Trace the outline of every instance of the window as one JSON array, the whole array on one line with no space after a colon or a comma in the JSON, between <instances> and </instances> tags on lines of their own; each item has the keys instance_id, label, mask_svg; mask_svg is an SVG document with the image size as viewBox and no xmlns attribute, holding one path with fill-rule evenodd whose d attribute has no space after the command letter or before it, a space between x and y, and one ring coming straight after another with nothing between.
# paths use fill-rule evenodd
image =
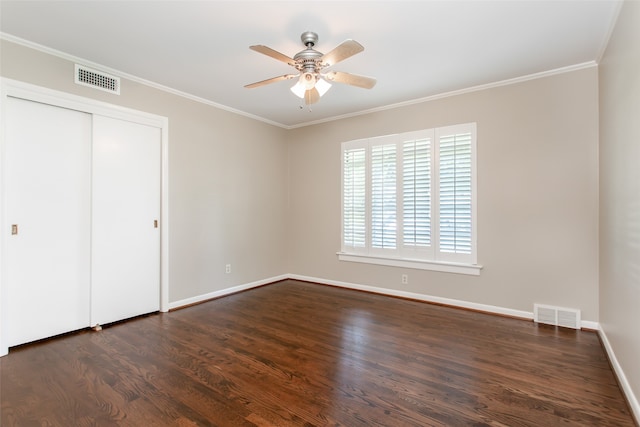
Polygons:
<instances>
[{"instance_id":1,"label":"window","mask_svg":"<svg viewBox=\"0 0 640 427\"><path fill-rule=\"evenodd\" d=\"M339 259L478 274L476 263L475 166L476 124L466 124L348 142L342 143L342 246ZM445 267L441 265L475 266L469 271Z\"/></svg>"}]
</instances>

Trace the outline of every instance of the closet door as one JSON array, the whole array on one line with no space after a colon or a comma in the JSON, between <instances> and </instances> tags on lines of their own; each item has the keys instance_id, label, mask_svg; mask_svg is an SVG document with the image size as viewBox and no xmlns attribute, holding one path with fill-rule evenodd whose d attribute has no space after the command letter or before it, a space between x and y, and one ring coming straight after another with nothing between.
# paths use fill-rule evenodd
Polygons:
<instances>
[{"instance_id":1,"label":"closet door","mask_svg":"<svg viewBox=\"0 0 640 427\"><path fill-rule=\"evenodd\" d=\"M90 171L91 149L91 116L85 113L15 98L7 98L5 121L5 183L6 221L3 236L6 250L4 259L6 308L6 345L12 346L89 326L90 252Z\"/></svg>"},{"instance_id":2,"label":"closet door","mask_svg":"<svg viewBox=\"0 0 640 427\"><path fill-rule=\"evenodd\" d=\"M160 296L160 251L161 133L159 128L96 115L93 122L92 238L91 303L91 325L103 324L159 310Z\"/></svg>"}]
</instances>

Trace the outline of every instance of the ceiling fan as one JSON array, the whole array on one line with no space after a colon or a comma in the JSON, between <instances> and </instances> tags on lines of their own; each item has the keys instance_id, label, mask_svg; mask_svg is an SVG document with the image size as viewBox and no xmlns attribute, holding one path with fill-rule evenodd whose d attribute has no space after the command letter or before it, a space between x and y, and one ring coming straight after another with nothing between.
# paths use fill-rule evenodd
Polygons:
<instances>
[{"instance_id":1,"label":"ceiling fan","mask_svg":"<svg viewBox=\"0 0 640 427\"><path fill-rule=\"evenodd\" d=\"M331 86L330 82L343 83L363 88L370 89L376 84L376 79L369 77L337 71L324 72L327 68L364 50L363 46L354 40L348 39L326 54L313 49L318 40L318 34L308 31L301 34L301 41L307 47L292 58L263 45L254 45L249 48L283 62L295 68L300 73L296 74L288 74L245 85L246 88L253 88L284 80L298 79L297 83L291 88L292 92L304 100L307 105L318 102L320 98Z\"/></svg>"}]
</instances>

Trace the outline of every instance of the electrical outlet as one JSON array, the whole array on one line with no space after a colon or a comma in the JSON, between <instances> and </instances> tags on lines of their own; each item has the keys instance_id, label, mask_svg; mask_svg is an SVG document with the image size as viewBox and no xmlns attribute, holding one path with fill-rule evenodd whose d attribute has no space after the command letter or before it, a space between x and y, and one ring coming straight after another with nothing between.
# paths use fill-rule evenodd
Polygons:
<instances>
[{"instance_id":1,"label":"electrical outlet","mask_svg":"<svg viewBox=\"0 0 640 427\"><path fill-rule=\"evenodd\" d=\"M401 279L401 283L404 284L408 284L408 275L406 274L402 274Z\"/></svg>"},{"instance_id":2,"label":"electrical outlet","mask_svg":"<svg viewBox=\"0 0 640 427\"><path fill-rule=\"evenodd\" d=\"M226 274L230 274L231 272L231 264L226 264L225 268L225 272Z\"/></svg>"}]
</instances>

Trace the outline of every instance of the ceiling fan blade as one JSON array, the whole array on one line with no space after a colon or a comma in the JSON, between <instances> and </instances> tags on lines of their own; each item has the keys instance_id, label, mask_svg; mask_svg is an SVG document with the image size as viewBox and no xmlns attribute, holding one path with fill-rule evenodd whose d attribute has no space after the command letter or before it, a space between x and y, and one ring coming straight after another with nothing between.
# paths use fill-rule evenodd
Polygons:
<instances>
[{"instance_id":1,"label":"ceiling fan blade","mask_svg":"<svg viewBox=\"0 0 640 427\"><path fill-rule=\"evenodd\" d=\"M354 55L364 50L363 46L354 40L348 39L326 54L321 58L322 62L328 66L333 65Z\"/></svg>"},{"instance_id":2,"label":"ceiling fan blade","mask_svg":"<svg viewBox=\"0 0 640 427\"><path fill-rule=\"evenodd\" d=\"M263 54L290 65L295 65L295 61L291 58L285 55L266 46L262 45L254 45L249 48Z\"/></svg>"},{"instance_id":3,"label":"ceiling fan blade","mask_svg":"<svg viewBox=\"0 0 640 427\"><path fill-rule=\"evenodd\" d=\"M375 78L358 75L342 72L331 71L325 74L324 76L327 80L351 85L367 89L373 88L377 82Z\"/></svg>"},{"instance_id":4,"label":"ceiling fan blade","mask_svg":"<svg viewBox=\"0 0 640 427\"><path fill-rule=\"evenodd\" d=\"M320 95L318 91L314 86L313 88L306 91L305 94L304 98L305 100L305 104L308 105L316 103L320 100Z\"/></svg>"},{"instance_id":5,"label":"ceiling fan blade","mask_svg":"<svg viewBox=\"0 0 640 427\"><path fill-rule=\"evenodd\" d=\"M243 86L246 88L253 88L258 87L269 84L284 80L287 80L299 77L299 75L293 74L286 74L288 75L284 75L257 82Z\"/></svg>"}]
</instances>

